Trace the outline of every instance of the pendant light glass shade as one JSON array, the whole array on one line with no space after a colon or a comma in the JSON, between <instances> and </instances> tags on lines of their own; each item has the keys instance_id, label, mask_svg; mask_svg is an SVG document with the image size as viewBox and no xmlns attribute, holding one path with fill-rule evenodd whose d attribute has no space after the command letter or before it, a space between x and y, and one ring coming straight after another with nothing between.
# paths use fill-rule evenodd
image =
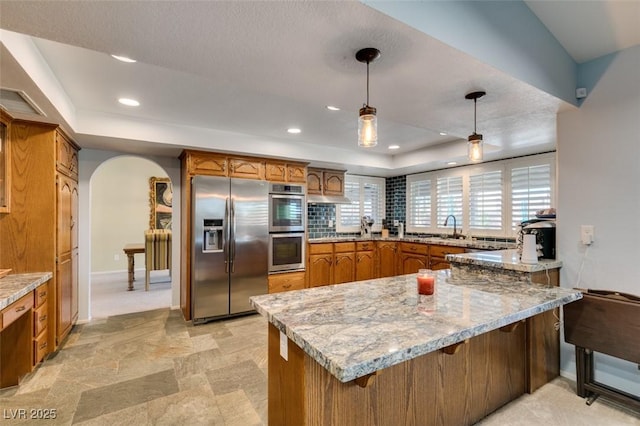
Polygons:
<instances>
[{"instance_id":1,"label":"pendant light glass shade","mask_svg":"<svg viewBox=\"0 0 640 426\"><path fill-rule=\"evenodd\" d=\"M376 109L365 105L359 110L358 131L358 147L373 147L377 145L377 124Z\"/></svg>"},{"instance_id":2,"label":"pendant light glass shade","mask_svg":"<svg viewBox=\"0 0 640 426\"><path fill-rule=\"evenodd\" d=\"M473 133L468 138L468 157L471 162L479 162L483 160L483 135L476 132L476 111L477 99L485 95L487 93L483 91L475 91L477 92L472 92L465 95L466 99L474 99L474 129Z\"/></svg>"},{"instance_id":3,"label":"pendant light glass shade","mask_svg":"<svg viewBox=\"0 0 640 426\"><path fill-rule=\"evenodd\" d=\"M468 151L468 157L470 161L475 162L482 161L483 157L483 144L482 135L475 133L469 136Z\"/></svg>"},{"instance_id":4,"label":"pendant light glass shade","mask_svg":"<svg viewBox=\"0 0 640 426\"><path fill-rule=\"evenodd\" d=\"M356 54L356 59L360 62L366 63L367 67L367 78L366 82L367 98L366 102L359 111L358 128L358 146L366 148L375 147L377 144L377 123L376 108L369 106L369 63L378 58L380 54L380 50L373 48L360 49Z\"/></svg>"}]
</instances>

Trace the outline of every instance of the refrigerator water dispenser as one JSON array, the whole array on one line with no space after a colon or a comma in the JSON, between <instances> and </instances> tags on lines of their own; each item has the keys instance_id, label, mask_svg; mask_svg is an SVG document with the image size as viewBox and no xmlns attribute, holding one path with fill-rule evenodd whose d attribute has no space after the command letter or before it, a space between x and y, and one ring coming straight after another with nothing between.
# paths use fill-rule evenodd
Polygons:
<instances>
[{"instance_id":1,"label":"refrigerator water dispenser","mask_svg":"<svg viewBox=\"0 0 640 426\"><path fill-rule=\"evenodd\" d=\"M222 252L224 240L223 235L223 219L203 219L204 225L203 252L207 253L216 252Z\"/></svg>"}]
</instances>

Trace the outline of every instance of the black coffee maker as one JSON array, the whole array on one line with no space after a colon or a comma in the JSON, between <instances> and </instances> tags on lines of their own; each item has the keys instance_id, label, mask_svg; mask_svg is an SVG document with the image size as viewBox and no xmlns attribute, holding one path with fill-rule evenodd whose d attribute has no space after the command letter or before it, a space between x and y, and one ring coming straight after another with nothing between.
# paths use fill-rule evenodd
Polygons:
<instances>
[{"instance_id":1,"label":"black coffee maker","mask_svg":"<svg viewBox=\"0 0 640 426\"><path fill-rule=\"evenodd\" d=\"M538 258L549 259L556 259L556 224L554 219L531 219L521 223L521 234L532 234L536 235L536 243ZM520 241L523 239L521 235Z\"/></svg>"}]
</instances>

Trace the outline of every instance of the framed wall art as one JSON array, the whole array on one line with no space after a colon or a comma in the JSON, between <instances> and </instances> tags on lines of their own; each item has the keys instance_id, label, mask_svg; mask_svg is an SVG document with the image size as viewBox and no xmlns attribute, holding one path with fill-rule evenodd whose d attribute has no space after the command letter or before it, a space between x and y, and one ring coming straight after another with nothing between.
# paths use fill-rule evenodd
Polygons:
<instances>
[{"instance_id":1,"label":"framed wall art","mask_svg":"<svg viewBox=\"0 0 640 426\"><path fill-rule=\"evenodd\" d=\"M173 196L171 180L167 177L149 177L150 191L150 216L149 229L171 229L172 221L172 196Z\"/></svg>"}]
</instances>

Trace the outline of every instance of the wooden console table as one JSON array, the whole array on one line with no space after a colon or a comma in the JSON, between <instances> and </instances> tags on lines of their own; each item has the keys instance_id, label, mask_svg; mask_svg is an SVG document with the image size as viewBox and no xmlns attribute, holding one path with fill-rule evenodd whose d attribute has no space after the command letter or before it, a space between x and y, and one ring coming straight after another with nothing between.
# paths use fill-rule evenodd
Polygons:
<instances>
[{"instance_id":1,"label":"wooden console table","mask_svg":"<svg viewBox=\"0 0 640 426\"><path fill-rule=\"evenodd\" d=\"M133 291L134 289L133 281L135 280L134 273L134 255L140 253L145 253L145 247L144 243L132 243L124 245L126 246L122 249L128 258L128 291Z\"/></svg>"}]
</instances>

